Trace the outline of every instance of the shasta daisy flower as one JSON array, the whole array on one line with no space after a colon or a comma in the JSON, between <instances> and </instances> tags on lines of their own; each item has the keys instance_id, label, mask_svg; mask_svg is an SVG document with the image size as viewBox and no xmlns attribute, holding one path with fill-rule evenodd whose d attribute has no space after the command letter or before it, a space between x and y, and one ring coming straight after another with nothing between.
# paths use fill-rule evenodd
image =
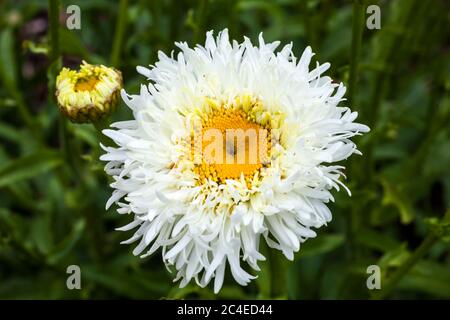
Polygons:
<instances>
[{"instance_id":1,"label":"shasta daisy flower","mask_svg":"<svg viewBox=\"0 0 450 320\"><path fill-rule=\"evenodd\" d=\"M56 80L56 95L59 108L71 121L80 123L99 120L112 112L116 105L120 91L122 87L122 76L120 71L101 65L92 65L83 61L79 71L63 68L58 76Z\"/></svg>"},{"instance_id":2,"label":"shasta daisy flower","mask_svg":"<svg viewBox=\"0 0 450 320\"><path fill-rule=\"evenodd\" d=\"M162 247L162 257L169 270L175 269L181 287L193 279L201 286L205 286L214 278L214 291L218 293L223 283L227 264L235 281L244 286L256 277L243 269L242 262L259 271L258 262L266 258L258 251L261 238L271 247L280 250L290 261L305 240L316 236L315 230L331 220L331 214L326 204L334 199L329 190L345 187L341 181L343 167L334 163L345 159L354 153L359 153L350 138L369 130L367 126L353 122L358 114L338 105L345 93L345 87L322 75L331 66L327 63L308 69L313 52L307 47L299 60L295 57L290 43L276 52L279 42L265 43L261 34L258 47L245 37L243 43L229 41L226 29L214 39L212 32L208 32L205 45L191 48L184 42L175 44L182 50L176 57L159 52L159 61L150 68L138 67L137 71L148 78L150 84L142 85L139 95L129 95L122 91L122 98L133 111L134 119L115 123L103 133L115 141L118 147L105 147L106 153L100 158L108 162L104 169L115 179L111 186L115 189L106 206L117 203L119 214L133 214L133 221L119 230L138 228L126 243L139 242L132 253L146 257Z\"/></svg>"}]
</instances>

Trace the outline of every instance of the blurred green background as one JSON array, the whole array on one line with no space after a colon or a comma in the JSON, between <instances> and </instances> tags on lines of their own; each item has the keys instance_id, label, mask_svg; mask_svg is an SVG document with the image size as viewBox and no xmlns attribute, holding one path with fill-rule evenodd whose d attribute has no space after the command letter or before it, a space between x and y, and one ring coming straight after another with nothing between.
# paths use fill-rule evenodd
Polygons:
<instances>
[{"instance_id":1,"label":"blurred green background","mask_svg":"<svg viewBox=\"0 0 450 320\"><path fill-rule=\"evenodd\" d=\"M169 298L234 298L347 299L390 298L423 299L450 298L450 218L443 218L450 203L450 119L449 2L444 0L372 0L368 1L304 0L263 1L259 0L220 0L184 1L169 0L113 1L106 0L62 1L59 11L49 14L49 4L59 2L7 0L0 3L0 299ZM343 81L349 88L347 105L360 113L359 121L372 127L371 133L355 139L365 156L355 155L346 163L347 184L353 193L351 198L344 192L334 192L337 201L332 205L333 221L302 246L294 261L281 266L278 258L262 263L259 278L246 287L241 287L228 277L220 294L215 296L210 288L201 289L193 284L180 290L163 265L159 252L143 260L132 255L133 246L118 244L132 233L114 231L132 218L115 215L115 208L105 211L105 203L111 193L102 163L98 162L100 137L92 125L75 125L60 117L54 98L54 80L61 66L77 67L81 60L115 66L123 72L125 87L128 92L138 92L140 83L146 80L135 72L136 65L155 64L158 50L168 53L175 49L173 41L186 41L191 45L204 42L205 32L212 29L217 31L228 27L232 38L242 41L244 34L255 41L262 30L267 41L293 42L295 55L299 57L306 46L311 45L318 61L331 63L330 75L337 81ZM68 30L65 24L67 5L76 4L81 8L81 30ZM381 8L381 30L366 29L366 6L374 3ZM381 266L381 291L371 291L366 288L367 267L374 264ZM68 290L66 268L73 264L81 267L81 290ZM122 102L110 121L132 118L129 111Z\"/></svg>"}]
</instances>

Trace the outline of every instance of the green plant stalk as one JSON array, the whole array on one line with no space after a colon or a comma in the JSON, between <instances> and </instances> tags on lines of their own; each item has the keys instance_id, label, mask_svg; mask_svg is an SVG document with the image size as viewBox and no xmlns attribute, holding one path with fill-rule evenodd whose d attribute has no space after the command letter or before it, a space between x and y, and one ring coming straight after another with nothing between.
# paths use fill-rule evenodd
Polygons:
<instances>
[{"instance_id":1,"label":"green plant stalk","mask_svg":"<svg viewBox=\"0 0 450 320\"><path fill-rule=\"evenodd\" d=\"M371 299L378 300L382 299L388 296L395 288L398 283L410 270L431 248L434 244L440 240L440 235L436 231L430 230L429 234L426 237L419 246L407 259L395 272L388 280L387 284L383 286L382 282L382 289L371 296ZM450 210L447 210L444 216L440 221L444 223L450 219Z\"/></svg>"},{"instance_id":2,"label":"green plant stalk","mask_svg":"<svg viewBox=\"0 0 450 320\"><path fill-rule=\"evenodd\" d=\"M48 5L49 3L49 12L50 34L50 40L51 44L49 53L49 57L51 64L58 59L60 55L59 36L59 14L60 4L59 0L49 0Z\"/></svg>"},{"instance_id":3,"label":"green plant stalk","mask_svg":"<svg viewBox=\"0 0 450 320\"><path fill-rule=\"evenodd\" d=\"M410 270L430 249L439 239L434 233L430 233L423 241L421 244L395 272L388 280L386 285L381 284L383 289L372 295L371 299L378 300L384 299L386 297L393 291L398 283Z\"/></svg>"},{"instance_id":4,"label":"green plant stalk","mask_svg":"<svg viewBox=\"0 0 450 320\"><path fill-rule=\"evenodd\" d=\"M49 10L49 15L50 43L50 48L49 53L50 67L51 69L52 64L60 58L59 41L59 18L60 0L48 0ZM70 153L68 134L67 125L67 119L60 113L59 122L59 138L61 146L60 147L65 159L70 163L73 168L76 168L73 164L74 157ZM51 96L55 88L51 88L51 81L49 81L49 96ZM50 78L54 75L50 74Z\"/></svg>"},{"instance_id":5,"label":"green plant stalk","mask_svg":"<svg viewBox=\"0 0 450 320\"><path fill-rule=\"evenodd\" d=\"M366 120L369 127L375 127L377 121L382 100L385 89L388 85L390 80L390 75L392 72L392 67L389 68L389 63L392 64L395 57L395 51L404 36L403 32L396 32L392 37L388 37L384 34L385 38L383 43L384 50L375 59L376 64L384 65L384 68L375 72L372 89L373 88L371 95L371 108L367 110ZM415 7L419 1L412 0L404 3L402 8L404 13L398 18L400 22L395 27L396 29L403 30L408 29L411 23L412 16L416 10ZM395 26L389 26L392 28Z\"/></svg>"},{"instance_id":6,"label":"green plant stalk","mask_svg":"<svg viewBox=\"0 0 450 320\"><path fill-rule=\"evenodd\" d=\"M50 68L56 61L60 59L59 32L59 22L60 0L48 0L49 10L49 24L50 34L50 48L49 52ZM69 142L67 126L67 119L60 112L59 121L59 138L61 146L61 150L66 160L71 166L74 170L79 167L74 164L75 158L71 153L71 149L69 145ZM51 80L49 83L49 93L50 97L53 94L54 88L51 88ZM52 77L51 70L50 73L50 77Z\"/></svg>"},{"instance_id":7,"label":"green plant stalk","mask_svg":"<svg viewBox=\"0 0 450 320\"><path fill-rule=\"evenodd\" d=\"M90 253L96 263L101 263L104 256L104 229L102 223L101 217L98 212L94 211L91 206L80 208L81 213L85 218L87 223L86 227L88 239L93 243L90 247ZM79 178L78 184L84 194L96 193L96 187L92 180L93 176L85 175L83 174L86 169L80 162L80 156L82 153L80 141L73 139L73 143L70 144L71 154L75 154L78 158L73 160L74 167L74 171ZM95 156L97 157L97 150L95 150Z\"/></svg>"},{"instance_id":8,"label":"green plant stalk","mask_svg":"<svg viewBox=\"0 0 450 320\"><path fill-rule=\"evenodd\" d=\"M5 87L6 91L10 93L11 97L15 100L19 115L27 127L32 133L36 138L40 138L40 132L37 127L38 123L28 108L26 104L22 90L18 88L17 80L9 81L5 79L1 79L5 81L0 82ZM7 38L11 41L14 41L14 32L12 28L7 28L3 31L2 29L2 37ZM4 48L5 50L12 49L12 51L8 54L15 54L14 48ZM16 69L12 71L18 76ZM42 139L35 139L40 142ZM0 70L2 74L5 71ZM0 69L4 69L1 66ZM15 45L13 42L13 46Z\"/></svg>"},{"instance_id":9,"label":"green plant stalk","mask_svg":"<svg viewBox=\"0 0 450 320\"><path fill-rule=\"evenodd\" d=\"M384 65L383 69L376 71L374 75L370 102L370 108L364 112L365 121L370 128L375 129L377 124L382 100L386 90L389 87L391 80L390 76L392 67L388 64L392 64L395 56L395 50L404 35L400 31L389 36L385 33L383 38L384 50L375 57L376 64ZM366 173L366 179L368 184L374 186L374 174L375 162L373 153L374 145L373 139L371 138L363 151L366 160L362 165L362 171ZM416 10L415 7L419 1L407 1L403 6L403 10L402 15L397 19L401 22L394 27L400 30L408 29L413 15Z\"/></svg>"},{"instance_id":10,"label":"green plant stalk","mask_svg":"<svg viewBox=\"0 0 450 320\"><path fill-rule=\"evenodd\" d=\"M15 88L14 87L13 94L12 92L13 97L16 101L20 116L25 123L28 128L35 134L35 137L40 138L41 134L37 126L37 123L29 111L24 100L24 98L21 92Z\"/></svg>"},{"instance_id":11,"label":"green plant stalk","mask_svg":"<svg viewBox=\"0 0 450 320\"><path fill-rule=\"evenodd\" d=\"M60 127L59 131L62 151L66 161L70 166L72 173L75 178L75 184L81 189L83 193L87 194L95 192L91 182L89 184L89 177L84 174L85 170L85 166L81 162L81 147L79 141L75 139L69 139L68 134L69 136L68 119L62 114L60 114ZM87 230L87 237L92 244L89 248L89 252L92 258L95 262L100 263L103 255L103 230L102 223L97 214L93 211L91 207L81 207L77 209L77 213L81 216L83 216L87 223L86 232ZM60 173L60 179L65 180L64 174ZM97 158L97 150L95 150L95 155Z\"/></svg>"},{"instance_id":12,"label":"green plant stalk","mask_svg":"<svg viewBox=\"0 0 450 320\"><path fill-rule=\"evenodd\" d=\"M195 15L197 23L196 26L194 33L194 41L197 43L201 43L202 40L204 36L205 26L205 17L207 13L208 5L208 1L206 0L200 0L198 3L197 11Z\"/></svg>"},{"instance_id":13,"label":"green plant stalk","mask_svg":"<svg viewBox=\"0 0 450 320\"><path fill-rule=\"evenodd\" d=\"M59 18L60 0L49 0L49 4L50 38L50 50L49 57L51 64L60 59L59 32ZM59 136L61 145L61 149L67 162L70 164L76 175L76 176L80 177L81 171L79 164L77 162L77 158L72 152L72 145L69 140L69 136L67 120L65 116L60 112L59 123ZM54 89L55 88L49 88L49 93L52 94Z\"/></svg>"},{"instance_id":14,"label":"green plant stalk","mask_svg":"<svg viewBox=\"0 0 450 320\"><path fill-rule=\"evenodd\" d=\"M113 145L113 141L107 136L102 133L102 130L108 127L109 125L108 121L109 117L108 117L98 121L93 121L92 123L94 126L97 132L98 137L100 141L103 145L108 146Z\"/></svg>"},{"instance_id":15,"label":"green plant stalk","mask_svg":"<svg viewBox=\"0 0 450 320\"><path fill-rule=\"evenodd\" d=\"M354 107L358 73L358 63L361 46L364 23L365 6L363 4L361 0L355 0L353 4L352 31L351 53L350 60L349 83L349 89L348 100L350 106ZM360 222L358 212L361 209L353 205L347 220L347 237L349 245L349 258L353 258L354 253L358 253L354 245L354 234L357 230ZM355 165L354 164L353 169L357 169Z\"/></svg>"},{"instance_id":16,"label":"green plant stalk","mask_svg":"<svg viewBox=\"0 0 450 320\"><path fill-rule=\"evenodd\" d=\"M69 137L68 119L62 114L60 114L59 125L59 133L61 146L61 150L67 162L71 168L77 184L81 188L87 192L91 192L83 173L84 169L82 164L80 162L80 153L75 144L78 141L72 141ZM81 210L80 214L84 215L86 220L88 223L87 231L89 239L93 244L91 254L96 263L100 261L102 253L102 233L101 222L95 214L90 208L85 208ZM49 52L50 66L60 59L59 30L59 18L60 0L49 0L50 42L50 50ZM49 87L49 93L53 94L54 88ZM64 174L60 172L60 178L64 180Z\"/></svg>"},{"instance_id":17,"label":"green plant stalk","mask_svg":"<svg viewBox=\"0 0 450 320\"><path fill-rule=\"evenodd\" d=\"M308 1L304 0L300 0L300 8L302 12L302 19L304 19L305 23L305 27L308 39L312 48L317 48L317 39L316 34L317 30L316 30L312 19L313 17L308 7Z\"/></svg>"},{"instance_id":18,"label":"green plant stalk","mask_svg":"<svg viewBox=\"0 0 450 320\"><path fill-rule=\"evenodd\" d=\"M270 290L271 298L276 299L288 299L287 282L287 271L288 263L285 257L280 252L270 248L268 250L269 254L268 255L270 267Z\"/></svg>"},{"instance_id":19,"label":"green plant stalk","mask_svg":"<svg viewBox=\"0 0 450 320\"><path fill-rule=\"evenodd\" d=\"M364 23L365 6L363 4L361 0L354 0L353 6L352 29L351 55L350 58L349 85L349 90L348 97L349 103L352 107L355 101L355 97L356 87L358 75L358 62L362 39Z\"/></svg>"},{"instance_id":20,"label":"green plant stalk","mask_svg":"<svg viewBox=\"0 0 450 320\"><path fill-rule=\"evenodd\" d=\"M118 18L116 24L115 33L113 43L110 60L111 65L118 68L120 64L120 57L121 49L123 45L123 40L125 32L127 21L127 16L128 0L121 0L119 5Z\"/></svg>"}]
</instances>

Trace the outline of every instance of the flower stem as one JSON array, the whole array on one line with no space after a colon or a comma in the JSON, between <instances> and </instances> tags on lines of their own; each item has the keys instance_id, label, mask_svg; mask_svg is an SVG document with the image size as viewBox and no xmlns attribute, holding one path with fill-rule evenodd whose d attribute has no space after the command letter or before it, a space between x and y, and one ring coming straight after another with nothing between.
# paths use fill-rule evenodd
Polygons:
<instances>
[{"instance_id":1,"label":"flower stem","mask_svg":"<svg viewBox=\"0 0 450 320\"><path fill-rule=\"evenodd\" d=\"M116 25L114 38L113 45L111 53L110 61L111 65L115 67L119 67L120 61L120 55L127 22L127 16L128 0L121 0L119 6L118 17Z\"/></svg>"},{"instance_id":2,"label":"flower stem","mask_svg":"<svg viewBox=\"0 0 450 320\"><path fill-rule=\"evenodd\" d=\"M413 267L432 247L440 239L439 236L435 231L431 230L429 233L419 246L406 260L395 272L388 280L387 284L383 286L381 290L371 296L371 299L378 300L383 299L389 295L395 288L399 282ZM450 220L450 210L447 211L441 221L444 222Z\"/></svg>"},{"instance_id":3,"label":"flower stem","mask_svg":"<svg viewBox=\"0 0 450 320\"><path fill-rule=\"evenodd\" d=\"M349 90L348 99L350 107L356 108L354 105L356 98L355 96L358 76L358 62L361 45L364 23L365 6L363 4L362 0L354 0L353 5L352 30L351 55L350 58L349 85ZM347 220L347 233L349 252L349 258L353 259L357 251L354 245L354 234L358 228L359 224L358 208L353 207ZM357 167L353 166L354 170L357 171Z\"/></svg>"},{"instance_id":4,"label":"flower stem","mask_svg":"<svg viewBox=\"0 0 450 320\"><path fill-rule=\"evenodd\" d=\"M51 43L49 57L51 64L58 59L60 54L59 39L59 13L60 5L59 0L49 0L48 5L49 3L49 13L50 35L50 41Z\"/></svg>"},{"instance_id":5,"label":"flower stem","mask_svg":"<svg viewBox=\"0 0 450 320\"><path fill-rule=\"evenodd\" d=\"M21 92L15 88L13 92L12 93L13 97L17 103L17 108L18 106L19 113L22 119L25 123L28 128L33 132L33 133L39 142L40 141L42 137L40 136L42 135L37 126L38 123L35 120L27 107L23 96Z\"/></svg>"},{"instance_id":6,"label":"flower stem","mask_svg":"<svg viewBox=\"0 0 450 320\"><path fill-rule=\"evenodd\" d=\"M398 283L409 271L429 250L437 241L439 238L435 234L431 233L423 240L421 244L414 252L396 271L389 279L387 284L379 291L370 298L375 300L379 300L384 298L390 294L395 288Z\"/></svg>"},{"instance_id":7,"label":"flower stem","mask_svg":"<svg viewBox=\"0 0 450 320\"><path fill-rule=\"evenodd\" d=\"M104 146L113 145L113 143L111 139L102 133L102 130L108 127L108 119L110 118L106 118L98 121L93 121L92 123L94 126L97 132L99 140Z\"/></svg>"},{"instance_id":8,"label":"flower stem","mask_svg":"<svg viewBox=\"0 0 450 320\"><path fill-rule=\"evenodd\" d=\"M83 173L84 169L80 161L80 154L75 145L77 141L70 139L70 134L66 117L60 113L59 126L60 148L66 161L70 165L73 174L79 187L85 192L91 192ZM56 70L60 69L60 62L59 27L59 22L60 0L48 0L49 10L50 47L49 58L50 62L49 71L49 95L53 95L54 89L54 80L56 77ZM99 261L102 253L102 244L101 223L99 219L90 208L83 208L79 214L84 215L88 225L87 231L89 239L93 244L91 254L95 261ZM65 175L60 173L61 180Z\"/></svg>"},{"instance_id":9,"label":"flower stem","mask_svg":"<svg viewBox=\"0 0 450 320\"><path fill-rule=\"evenodd\" d=\"M350 59L349 86L349 92L348 96L349 104L353 105L355 101L355 97L356 87L358 75L358 62L359 54L361 46L363 30L364 22L365 7L363 4L362 0L354 0L353 5L352 30L351 54Z\"/></svg>"},{"instance_id":10,"label":"flower stem","mask_svg":"<svg viewBox=\"0 0 450 320\"><path fill-rule=\"evenodd\" d=\"M60 59L59 38L59 18L60 0L48 0L49 12L49 21L50 43L50 47L49 56L50 64L48 74L49 72L49 78L48 87L49 96L53 95L54 87L54 81L55 74L53 74L52 70L55 66L53 64ZM66 118L60 113L59 122L59 132L60 148L65 158L71 165L74 169L73 161L74 157L70 154L69 139L68 137L67 122Z\"/></svg>"},{"instance_id":11,"label":"flower stem","mask_svg":"<svg viewBox=\"0 0 450 320\"><path fill-rule=\"evenodd\" d=\"M272 299L288 299L287 284L287 270L288 264L285 257L278 251L269 248L269 254L270 272L271 278L270 282L271 286L270 294Z\"/></svg>"},{"instance_id":12,"label":"flower stem","mask_svg":"<svg viewBox=\"0 0 450 320\"><path fill-rule=\"evenodd\" d=\"M197 22L194 34L194 40L197 44L198 43L200 42L204 35L205 27L204 23L207 12L207 7L208 3L207 0L200 0L198 3L197 12L195 16L196 16L196 22Z\"/></svg>"},{"instance_id":13,"label":"flower stem","mask_svg":"<svg viewBox=\"0 0 450 320\"><path fill-rule=\"evenodd\" d=\"M313 15L310 11L308 7L308 1L300 1L300 8L302 16L302 18L304 21L307 36L309 41L312 48L315 49L317 48L317 40L316 33L317 31L313 23Z\"/></svg>"}]
</instances>

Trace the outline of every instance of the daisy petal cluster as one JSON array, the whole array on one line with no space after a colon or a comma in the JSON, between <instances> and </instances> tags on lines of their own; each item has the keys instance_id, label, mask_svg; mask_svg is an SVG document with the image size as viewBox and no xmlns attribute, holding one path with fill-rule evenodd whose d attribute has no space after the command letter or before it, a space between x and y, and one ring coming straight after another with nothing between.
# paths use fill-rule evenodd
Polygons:
<instances>
[{"instance_id":1,"label":"daisy petal cluster","mask_svg":"<svg viewBox=\"0 0 450 320\"><path fill-rule=\"evenodd\" d=\"M222 286L226 268L240 285L248 284L259 270L258 262L265 259L260 250L260 242L264 241L269 247L281 251L290 261L306 239L316 237L316 229L328 223L333 218L326 204L333 200L331 189L346 188L342 181L344 167L336 163L359 151L350 138L368 131L368 126L354 122L358 114L338 105L343 99L346 86L334 82L323 73L330 67L330 63L318 64L312 69L308 68L313 54L310 47L306 48L299 59L295 57L290 43L278 50L279 42L266 43L261 34L257 46L246 37L242 43L230 40L226 29L214 37L212 32L207 32L205 45L192 48L183 42L176 43L180 53L168 56L160 51L158 63L148 68L137 66L137 71L147 78L148 83L142 85L138 94L128 94L122 91L122 97L133 113L133 120L117 122L102 132L116 142L116 147L104 147L106 153L100 158L106 162L105 171L115 179L111 185L114 191L106 206L116 203L118 213L132 215L132 222L118 230L125 231L135 229L134 235L123 243L136 243L133 253L145 257L161 249L163 260L169 270L176 273L175 281L184 286L192 280L202 287L213 281L214 291L218 292ZM235 140L239 141L243 132L242 148L236 148ZM229 139L229 132L239 134ZM259 150L253 158L251 150Z\"/></svg>"}]
</instances>

